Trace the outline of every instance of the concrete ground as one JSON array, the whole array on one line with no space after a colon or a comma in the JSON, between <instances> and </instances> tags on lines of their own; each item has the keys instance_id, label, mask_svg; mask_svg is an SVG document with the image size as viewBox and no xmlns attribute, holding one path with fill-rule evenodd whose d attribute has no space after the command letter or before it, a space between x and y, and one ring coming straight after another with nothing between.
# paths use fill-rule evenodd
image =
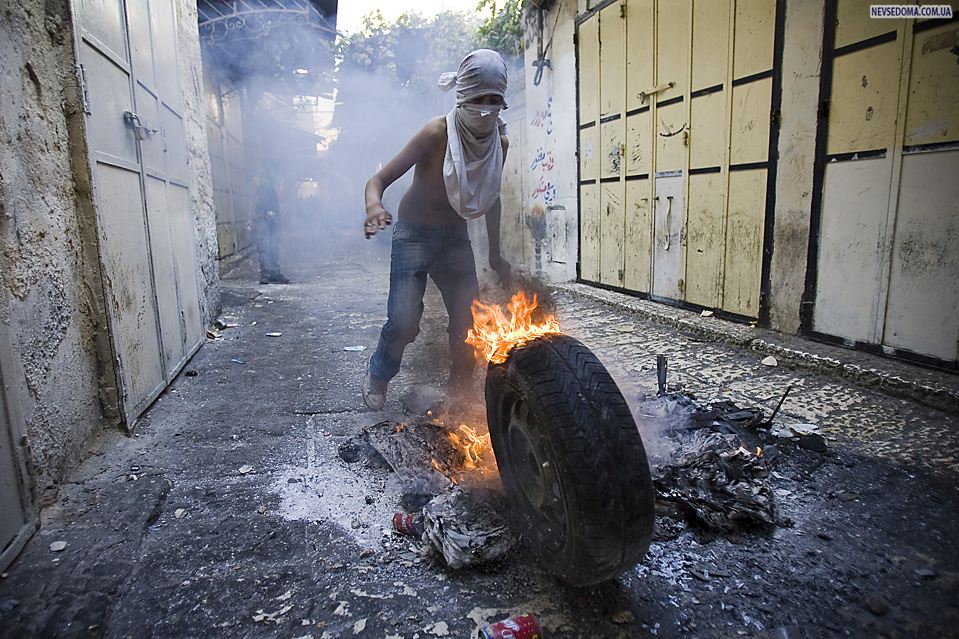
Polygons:
<instances>
[{"instance_id":1,"label":"concrete ground","mask_svg":"<svg viewBox=\"0 0 959 639\"><path fill-rule=\"evenodd\" d=\"M181 375L144 416L132 437L110 432L94 444L86 461L70 472L57 502L42 513L42 526L0 582L0 634L5 636L112 637L476 637L480 623L528 611L540 617L548 637L873 637L956 636L959 627L958 418L914 400L885 394L862 385L883 375L844 379L842 366L765 367L753 336L742 342L724 337L752 330L668 308L672 322L661 322L622 297L573 285L555 290L554 301L563 329L591 347L614 374L630 402L656 391L655 354L669 356L671 385L704 399L723 398L770 411L789 384L793 386L779 420L815 423L831 442L825 455L780 442L771 480L781 515L793 523L770 534L707 535L676 525L660 525L647 559L612 582L588 589L566 588L539 569L531 552L519 549L495 565L463 571L447 570L391 532L390 516L399 506L387 469L342 460L337 448L363 428L386 418L405 420L402 398L424 386L440 388L445 380L445 316L435 290L430 290L420 338L412 346L383 413L368 413L359 395L359 381L385 315L389 241L354 242L332 232L325 241L301 236L297 259L285 257L289 286L259 286L251 263L241 263L223 278L223 317L239 324L202 348ZM913 374L927 387L954 388L955 377L849 353L858 370L891 371L887 378ZM792 351L821 353L817 346L790 341ZM654 432L643 433L651 451L659 444ZM481 401L481 379L473 390Z\"/></svg>"}]
</instances>

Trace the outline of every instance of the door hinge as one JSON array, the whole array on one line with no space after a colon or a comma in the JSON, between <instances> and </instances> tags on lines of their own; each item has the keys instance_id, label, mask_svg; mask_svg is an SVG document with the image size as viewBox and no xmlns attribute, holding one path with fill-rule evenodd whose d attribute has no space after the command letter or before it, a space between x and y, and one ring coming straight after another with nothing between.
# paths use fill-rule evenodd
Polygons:
<instances>
[{"instance_id":1,"label":"door hinge","mask_svg":"<svg viewBox=\"0 0 959 639\"><path fill-rule=\"evenodd\" d=\"M619 15L621 19L625 19L626 17L626 10L627 12L626 3L621 1L620 6L620 10Z\"/></svg>"},{"instance_id":2,"label":"door hinge","mask_svg":"<svg viewBox=\"0 0 959 639\"><path fill-rule=\"evenodd\" d=\"M92 115L88 92L88 85L85 70L85 66L81 64L76 65L81 102L83 110L86 115Z\"/></svg>"}]
</instances>

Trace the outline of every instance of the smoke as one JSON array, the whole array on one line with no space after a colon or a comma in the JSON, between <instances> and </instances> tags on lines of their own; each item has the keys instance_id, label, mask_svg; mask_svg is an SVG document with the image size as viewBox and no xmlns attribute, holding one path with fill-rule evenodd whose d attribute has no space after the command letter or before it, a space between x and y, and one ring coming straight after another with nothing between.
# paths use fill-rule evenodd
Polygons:
<instances>
[{"instance_id":1,"label":"smoke","mask_svg":"<svg viewBox=\"0 0 959 639\"><path fill-rule=\"evenodd\" d=\"M687 430L693 407L681 396L668 394L661 397L657 395L656 360L654 353L649 356L649 362L638 363L638 368L629 368L620 362L618 354L607 352L600 346L591 348L614 379L629 407L641 436L650 466L664 464L678 447L677 439L668 435L675 432Z\"/></svg>"}]
</instances>

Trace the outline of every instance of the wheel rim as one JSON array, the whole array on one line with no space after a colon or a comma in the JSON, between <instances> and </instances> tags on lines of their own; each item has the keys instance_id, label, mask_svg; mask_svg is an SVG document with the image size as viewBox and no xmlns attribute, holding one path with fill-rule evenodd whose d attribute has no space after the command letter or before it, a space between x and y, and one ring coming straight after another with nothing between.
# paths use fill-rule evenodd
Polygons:
<instances>
[{"instance_id":1,"label":"wheel rim","mask_svg":"<svg viewBox=\"0 0 959 639\"><path fill-rule=\"evenodd\" d=\"M539 532L536 527L543 527L552 534L542 536L550 549L555 551L562 547L565 538L566 520L566 510L554 463L545 447L534 444L539 438L535 437L530 428L528 406L521 399L512 405L507 435L510 462L519 496L525 503L535 532Z\"/></svg>"}]
</instances>

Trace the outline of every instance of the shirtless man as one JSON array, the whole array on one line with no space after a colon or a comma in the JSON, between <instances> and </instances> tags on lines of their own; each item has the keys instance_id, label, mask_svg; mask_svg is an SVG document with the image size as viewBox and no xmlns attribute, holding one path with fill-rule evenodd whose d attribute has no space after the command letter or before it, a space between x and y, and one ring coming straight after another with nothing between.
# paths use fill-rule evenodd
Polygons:
<instances>
[{"instance_id":1,"label":"shirtless man","mask_svg":"<svg viewBox=\"0 0 959 639\"><path fill-rule=\"evenodd\" d=\"M450 390L456 392L469 378L475 366L471 347L465 343L466 332L472 324L471 304L478 294L476 271L466 220L485 215L489 240L489 263L502 282L508 281L511 267L500 255L500 185L508 143L499 110L505 108L506 66L498 52L482 49L467 55L456 74L444 74L439 83L442 89L457 88L456 107L448 114L430 120L391 161L367 182L365 190L366 214L363 231L368 239L392 223L392 214L381 204L384 190L415 165L414 180L399 204L398 219L393 231L387 320L382 329L378 345L370 360L363 385L363 398L370 410L381 410L385 402L388 383L398 373L404 348L417 336L428 275L441 292L449 317L448 331L451 357Z\"/></svg>"}]
</instances>

